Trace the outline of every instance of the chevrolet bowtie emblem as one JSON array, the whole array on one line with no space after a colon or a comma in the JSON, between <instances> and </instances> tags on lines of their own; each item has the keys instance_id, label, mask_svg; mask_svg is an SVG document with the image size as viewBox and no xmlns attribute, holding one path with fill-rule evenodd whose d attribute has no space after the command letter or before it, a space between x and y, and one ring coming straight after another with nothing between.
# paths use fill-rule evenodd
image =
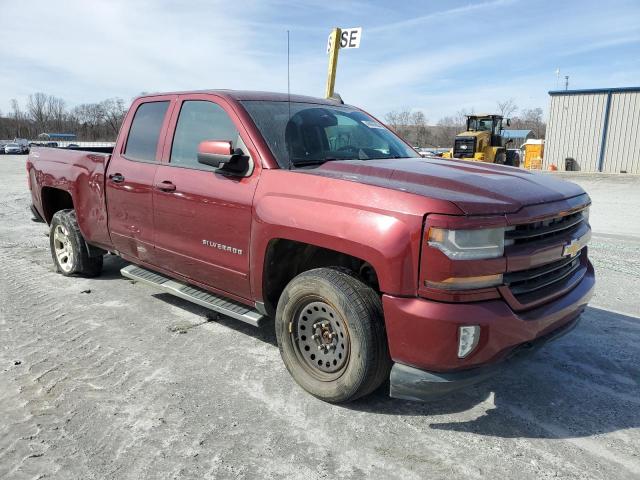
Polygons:
<instances>
[{"instance_id":1,"label":"chevrolet bowtie emblem","mask_svg":"<svg viewBox=\"0 0 640 480\"><path fill-rule=\"evenodd\" d=\"M564 246L562 256L573 256L577 255L580 251L588 242L591 236L591 232L590 231L584 235L580 238L574 239L568 244Z\"/></svg>"}]
</instances>

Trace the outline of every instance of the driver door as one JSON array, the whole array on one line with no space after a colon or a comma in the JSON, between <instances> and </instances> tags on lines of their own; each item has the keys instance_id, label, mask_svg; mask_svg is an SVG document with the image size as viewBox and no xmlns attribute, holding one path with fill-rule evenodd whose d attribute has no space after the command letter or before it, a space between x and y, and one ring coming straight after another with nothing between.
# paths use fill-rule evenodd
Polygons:
<instances>
[{"instance_id":1,"label":"driver door","mask_svg":"<svg viewBox=\"0 0 640 480\"><path fill-rule=\"evenodd\" d=\"M204 140L227 140L232 142L234 148L241 148L247 155L251 155L241 134L242 126L230 107L216 97L205 95L180 96L169 132L174 132L173 137L166 140L165 157L156 172L153 193L155 237L154 241L160 265L194 281L233 296L250 299L249 251L252 216L252 202L260 169L256 164L247 177L233 177L217 173L215 168L197 162L197 145Z\"/></svg>"}]
</instances>

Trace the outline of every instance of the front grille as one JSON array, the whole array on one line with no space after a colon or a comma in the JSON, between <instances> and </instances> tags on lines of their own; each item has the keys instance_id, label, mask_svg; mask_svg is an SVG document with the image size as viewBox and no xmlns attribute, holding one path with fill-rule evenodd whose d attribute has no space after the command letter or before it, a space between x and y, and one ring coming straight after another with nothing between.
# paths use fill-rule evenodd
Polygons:
<instances>
[{"instance_id":1,"label":"front grille","mask_svg":"<svg viewBox=\"0 0 640 480\"><path fill-rule=\"evenodd\" d=\"M513 230L509 230L505 232L505 239L507 244L523 244L540 241L557 237L565 236L575 230L579 229L581 225L587 221L584 210L569 215L556 217L541 221L516 226Z\"/></svg>"},{"instance_id":2,"label":"front grille","mask_svg":"<svg viewBox=\"0 0 640 480\"><path fill-rule=\"evenodd\" d=\"M562 258L524 270L512 271L504 275L504 282L515 301L514 308L528 308L556 298L560 292L569 290L581 280L587 269L586 249L582 249L574 255ZM578 238L581 242L588 238L589 232L587 209L582 209L566 215L560 215L539 221L514 226L505 232L505 244L510 252L539 252L552 249L562 248L562 255L566 250L566 246L573 245ZM581 248L583 244L578 242L577 247Z\"/></svg>"},{"instance_id":3,"label":"front grille","mask_svg":"<svg viewBox=\"0 0 640 480\"><path fill-rule=\"evenodd\" d=\"M475 137L457 137L454 141L453 157L458 158L471 158L474 156L475 146Z\"/></svg>"},{"instance_id":4,"label":"front grille","mask_svg":"<svg viewBox=\"0 0 640 480\"><path fill-rule=\"evenodd\" d=\"M560 260L543 266L521 271L510 273L504 275L504 281L515 297L537 291L546 287L550 287L568 277L580 267L582 252L574 257L566 258Z\"/></svg>"}]
</instances>

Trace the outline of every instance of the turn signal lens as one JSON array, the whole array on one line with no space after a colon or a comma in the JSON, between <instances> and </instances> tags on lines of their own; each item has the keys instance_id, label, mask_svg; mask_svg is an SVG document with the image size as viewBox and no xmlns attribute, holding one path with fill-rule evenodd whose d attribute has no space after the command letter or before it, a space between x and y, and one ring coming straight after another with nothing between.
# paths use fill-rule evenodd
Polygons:
<instances>
[{"instance_id":1,"label":"turn signal lens","mask_svg":"<svg viewBox=\"0 0 640 480\"><path fill-rule=\"evenodd\" d=\"M458 356L460 358L465 358L477 347L479 339L480 333L480 327L477 325L473 325L471 326L463 326L459 327Z\"/></svg>"},{"instance_id":2,"label":"turn signal lens","mask_svg":"<svg viewBox=\"0 0 640 480\"><path fill-rule=\"evenodd\" d=\"M485 288L498 286L503 283L503 274L494 274L496 275L491 275L471 277L462 277L448 278L440 282L426 280L424 283L425 287L446 290L467 290Z\"/></svg>"}]
</instances>

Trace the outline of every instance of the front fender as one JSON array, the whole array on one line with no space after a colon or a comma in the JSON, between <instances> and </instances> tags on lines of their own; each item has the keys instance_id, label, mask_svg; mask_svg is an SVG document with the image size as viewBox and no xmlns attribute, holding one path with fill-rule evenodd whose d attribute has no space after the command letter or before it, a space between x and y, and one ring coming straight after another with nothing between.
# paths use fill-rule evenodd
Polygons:
<instances>
[{"instance_id":1,"label":"front fender","mask_svg":"<svg viewBox=\"0 0 640 480\"><path fill-rule=\"evenodd\" d=\"M252 287L255 299L262 299L262 281L265 256L270 241L277 239L292 240L340 252L366 261L376 270L381 292L398 295L415 295L417 285L420 241L422 232L422 215L386 213L375 209L365 209L323 199L293 198L289 195L267 194L254 203L255 220L252 229L251 255Z\"/></svg>"}]
</instances>

